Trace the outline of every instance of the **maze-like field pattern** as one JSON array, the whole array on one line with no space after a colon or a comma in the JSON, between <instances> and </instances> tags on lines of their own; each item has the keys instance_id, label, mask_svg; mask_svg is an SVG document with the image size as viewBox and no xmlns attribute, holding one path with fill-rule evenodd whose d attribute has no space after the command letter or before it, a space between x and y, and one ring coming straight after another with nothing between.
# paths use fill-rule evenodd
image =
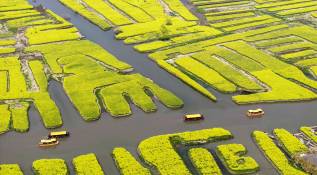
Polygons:
<instances>
[{"instance_id":1,"label":"maze-like field pattern","mask_svg":"<svg viewBox=\"0 0 317 175\"><path fill-rule=\"evenodd\" d=\"M49 10L35 9L24 0L0 0L0 108L1 113L0 124L0 134L12 130L20 132L28 131L29 123L27 112L32 103L38 111L46 128L56 128L63 124L62 117L58 108L48 92L48 83L50 79L54 79L62 84L68 96L85 121L97 120L100 116L102 107L113 116L126 116L132 114L129 102L130 101L147 113L157 109L152 97L156 97L161 102L169 108L182 108L183 102L171 92L162 88L149 79L137 73L132 73L133 67L119 60L97 44L83 38L76 28L70 23Z\"/></svg>"},{"instance_id":2,"label":"maze-like field pattern","mask_svg":"<svg viewBox=\"0 0 317 175\"><path fill-rule=\"evenodd\" d=\"M316 21L314 17L316 2L311 0L303 1L290 0L284 1L246 0L242 1L228 0L191 0L189 5L192 10L204 14L199 19L190 17L191 12L179 6L180 0L139 1L111 0L99 2L99 6L93 5L90 0L59 0L65 5L80 13L87 18L92 21L91 16L85 16L88 12L96 18L106 22L115 29L116 38L122 40L127 44L137 44L133 47L138 51L149 53L149 57L166 70L211 99L216 100L215 96L209 91L209 87L225 93L240 93L231 98L238 104L267 102L311 100L317 97L315 93L317 86L315 78L317 69L316 63ZM105 13L108 8L112 9L115 13ZM130 22L117 24L119 19ZM119 14L122 18L113 17Z\"/></svg>"}]
</instances>

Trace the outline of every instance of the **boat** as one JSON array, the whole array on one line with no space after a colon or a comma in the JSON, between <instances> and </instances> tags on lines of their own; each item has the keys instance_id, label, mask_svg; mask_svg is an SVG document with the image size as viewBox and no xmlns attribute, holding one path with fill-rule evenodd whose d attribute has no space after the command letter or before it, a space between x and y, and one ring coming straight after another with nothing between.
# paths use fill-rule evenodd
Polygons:
<instances>
[{"instance_id":1,"label":"boat","mask_svg":"<svg viewBox=\"0 0 317 175\"><path fill-rule=\"evenodd\" d=\"M56 132L50 132L48 136L48 138L62 138L67 137L71 134L67 131L60 131Z\"/></svg>"},{"instance_id":2,"label":"boat","mask_svg":"<svg viewBox=\"0 0 317 175\"><path fill-rule=\"evenodd\" d=\"M40 141L39 146L40 147L50 147L55 146L59 144L59 142L56 138L53 138L49 139L44 139Z\"/></svg>"},{"instance_id":3,"label":"boat","mask_svg":"<svg viewBox=\"0 0 317 175\"><path fill-rule=\"evenodd\" d=\"M258 108L259 109L252 110L248 110L246 115L250 118L260 118L264 115L264 111L262 109Z\"/></svg>"},{"instance_id":4,"label":"boat","mask_svg":"<svg viewBox=\"0 0 317 175\"><path fill-rule=\"evenodd\" d=\"M189 115L184 115L184 120L187 121L192 121L203 120L204 118L202 114L187 114Z\"/></svg>"}]
</instances>

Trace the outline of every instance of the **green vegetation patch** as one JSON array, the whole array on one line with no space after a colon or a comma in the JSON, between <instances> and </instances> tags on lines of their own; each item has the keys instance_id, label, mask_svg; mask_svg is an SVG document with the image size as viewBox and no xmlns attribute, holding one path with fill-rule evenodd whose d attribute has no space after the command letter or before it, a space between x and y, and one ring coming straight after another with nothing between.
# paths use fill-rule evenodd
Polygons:
<instances>
[{"instance_id":1,"label":"green vegetation patch","mask_svg":"<svg viewBox=\"0 0 317 175\"><path fill-rule=\"evenodd\" d=\"M104 175L103 171L95 155L96 154L90 154L82 155L78 156L73 159L73 164L77 175Z\"/></svg>"},{"instance_id":2,"label":"green vegetation patch","mask_svg":"<svg viewBox=\"0 0 317 175\"><path fill-rule=\"evenodd\" d=\"M297 138L286 130L284 129L274 129L274 134L283 147L286 152L291 156L295 156L297 154L303 153L307 153L308 151L308 147Z\"/></svg>"},{"instance_id":3,"label":"green vegetation patch","mask_svg":"<svg viewBox=\"0 0 317 175\"><path fill-rule=\"evenodd\" d=\"M185 165L182 159L179 154L175 151L174 146L177 144L193 145L219 141L220 140L225 140L229 139L233 137L231 133L225 129L219 128L214 128L212 129L208 129L189 132L180 133L163 135L151 137L142 141L138 146L138 150L144 161L149 165L155 167L158 172L163 175L172 174L176 174L174 173L185 175L190 175L191 173Z\"/></svg>"},{"instance_id":4,"label":"green vegetation patch","mask_svg":"<svg viewBox=\"0 0 317 175\"><path fill-rule=\"evenodd\" d=\"M285 175L293 174L300 175L308 175L308 174L297 168L290 162L282 151L277 147L272 139L265 133L261 131L253 131L252 136L260 149L264 154L271 162L279 172L280 174Z\"/></svg>"},{"instance_id":5,"label":"green vegetation patch","mask_svg":"<svg viewBox=\"0 0 317 175\"><path fill-rule=\"evenodd\" d=\"M0 164L0 175L23 175L23 173L19 166L20 165L14 164Z\"/></svg>"},{"instance_id":6,"label":"green vegetation patch","mask_svg":"<svg viewBox=\"0 0 317 175\"><path fill-rule=\"evenodd\" d=\"M193 148L191 149L190 149L188 154L192 163L200 175L222 175L221 169L220 169L211 153L206 149L202 148Z\"/></svg>"},{"instance_id":7,"label":"green vegetation patch","mask_svg":"<svg viewBox=\"0 0 317 175\"><path fill-rule=\"evenodd\" d=\"M208 84L216 88L217 90L228 93L237 91L236 90L236 86L227 80L223 77L217 72L210 68L195 60L190 57L184 57L176 59L175 63L183 69L184 69L191 74L196 76Z\"/></svg>"},{"instance_id":8,"label":"green vegetation patch","mask_svg":"<svg viewBox=\"0 0 317 175\"><path fill-rule=\"evenodd\" d=\"M317 143L317 136L315 131L310 127L308 127L304 126L300 128L301 133L302 132L310 139L314 142Z\"/></svg>"},{"instance_id":9,"label":"green vegetation patch","mask_svg":"<svg viewBox=\"0 0 317 175\"><path fill-rule=\"evenodd\" d=\"M42 160L38 160L34 161L32 166L35 175L68 175L68 169L66 164L64 160L60 159L40 159Z\"/></svg>"},{"instance_id":10,"label":"green vegetation patch","mask_svg":"<svg viewBox=\"0 0 317 175\"><path fill-rule=\"evenodd\" d=\"M29 122L28 115L27 115L29 107L29 103L23 102L18 104L12 105L11 104L10 109L12 117L12 124L11 124L13 129L18 132L27 132L29 129Z\"/></svg>"},{"instance_id":11,"label":"green vegetation patch","mask_svg":"<svg viewBox=\"0 0 317 175\"><path fill-rule=\"evenodd\" d=\"M259 166L257 162L252 158L244 155L248 152L247 151L246 149L243 145L239 144L226 144L228 145L223 145L217 146L217 152L220 158L227 168L232 174L245 174L254 173L258 171L259 171Z\"/></svg>"},{"instance_id":12,"label":"green vegetation patch","mask_svg":"<svg viewBox=\"0 0 317 175\"><path fill-rule=\"evenodd\" d=\"M112 155L117 167L122 175L151 175L150 171L146 168L143 167L125 148L115 148L112 153Z\"/></svg>"},{"instance_id":13,"label":"green vegetation patch","mask_svg":"<svg viewBox=\"0 0 317 175\"><path fill-rule=\"evenodd\" d=\"M79 3L79 1L75 0L61 0L59 1L65 5L78 13L86 18L93 23L100 27L101 29L106 30L110 29L111 27L106 21L95 13L92 12L86 8L83 4Z\"/></svg>"}]
</instances>

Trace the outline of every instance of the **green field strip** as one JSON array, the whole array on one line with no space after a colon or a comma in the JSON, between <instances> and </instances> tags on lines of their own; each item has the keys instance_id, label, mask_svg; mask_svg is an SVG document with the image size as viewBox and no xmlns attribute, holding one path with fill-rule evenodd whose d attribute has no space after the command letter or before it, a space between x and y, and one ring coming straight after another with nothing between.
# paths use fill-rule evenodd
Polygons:
<instances>
[{"instance_id":1,"label":"green field strip","mask_svg":"<svg viewBox=\"0 0 317 175\"><path fill-rule=\"evenodd\" d=\"M292 134L287 131L288 130L282 129L274 129L274 131L273 132L276 137L276 138L286 152L290 157L292 157L298 154L306 153L309 151L308 147L304 144L297 138Z\"/></svg>"},{"instance_id":2,"label":"green field strip","mask_svg":"<svg viewBox=\"0 0 317 175\"><path fill-rule=\"evenodd\" d=\"M104 173L95 154L91 153L90 154L82 155L75 157L72 162L73 162L74 168L77 175L104 175Z\"/></svg>"},{"instance_id":3,"label":"green field strip","mask_svg":"<svg viewBox=\"0 0 317 175\"><path fill-rule=\"evenodd\" d=\"M202 148L190 148L188 152L190 160L200 175L222 175L222 172L218 165L213 156L209 151L209 150Z\"/></svg>"},{"instance_id":4,"label":"green field strip","mask_svg":"<svg viewBox=\"0 0 317 175\"><path fill-rule=\"evenodd\" d=\"M276 2L280 0L255 0L256 3L260 3L261 4L271 2Z\"/></svg>"},{"instance_id":5,"label":"green field strip","mask_svg":"<svg viewBox=\"0 0 317 175\"><path fill-rule=\"evenodd\" d=\"M309 69L310 72L313 77L317 78L317 66L311 66Z\"/></svg>"},{"instance_id":6,"label":"green field strip","mask_svg":"<svg viewBox=\"0 0 317 175\"><path fill-rule=\"evenodd\" d=\"M211 1L192 1L192 3L196 6L210 5L215 4L224 4L228 3L237 2L237 0L215 0Z\"/></svg>"},{"instance_id":7,"label":"green field strip","mask_svg":"<svg viewBox=\"0 0 317 175\"><path fill-rule=\"evenodd\" d=\"M63 159L41 159L33 162L32 167L34 174L39 175L68 175L68 169L66 163Z\"/></svg>"},{"instance_id":8,"label":"green field strip","mask_svg":"<svg viewBox=\"0 0 317 175\"><path fill-rule=\"evenodd\" d=\"M31 16L35 16L40 15L40 12L37 11L32 9L33 10L26 10L14 11L10 11L0 12L0 20L6 20L25 17Z\"/></svg>"},{"instance_id":9,"label":"green field strip","mask_svg":"<svg viewBox=\"0 0 317 175\"><path fill-rule=\"evenodd\" d=\"M263 4L255 6L257 8L266 8L279 7L283 7L287 5L300 3L305 2L311 2L311 0L295 0L279 1L275 1L277 0L274 1L270 3L263 2L261 2L265 4Z\"/></svg>"},{"instance_id":10,"label":"green field strip","mask_svg":"<svg viewBox=\"0 0 317 175\"><path fill-rule=\"evenodd\" d=\"M279 15L283 15L281 16L287 15L291 15L305 13L315 11L317 10L317 6L311 6L309 7L302 8L298 9L295 9L284 11L277 13Z\"/></svg>"},{"instance_id":11,"label":"green field strip","mask_svg":"<svg viewBox=\"0 0 317 175\"><path fill-rule=\"evenodd\" d=\"M219 28L222 27L232 26L236 26L240 24L245 24L245 23L249 24L251 22L261 21L269 19L272 19L272 17L268 15L262 15L264 16L259 16L247 18L238 19L230 21L223 22L212 24L211 25L211 26Z\"/></svg>"},{"instance_id":12,"label":"green field strip","mask_svg":"<svg viewBox=\"0 0 317 175\"><path fill-rule=\"evenodd\" d=\"M241 144L227 144L225 145L218 145L216 149L216 152L221 161L225 166L230 173L233 174L245 174L254 173L258 171L259 171L260 167L258 163L251 157L246 155L247 153L247 149Z\"/></svg>"},{"instance_id":13,"label":"green field strip","mask_svg":"<svg viewBox=\"0 0 317 175\"><path fill-rule=\"evenodd\" d=\"M261 21L246 23L248 24L235 25L237 26L227 27L223 28L223 30L228 31L233 31L247 28L254 27L262 25L267 25L271 23L279 22L282 20L275 18L271 19L269 19Z\"/></svg>"},{"instance_id":14,"label":"green field strip","mask_svg":"<svg viewBox=\"0 0 317 175\"><path fill-rule=\"evenodd\" d=\"M76 0L59 0L60 2L69 8L78 13L82 16L89 20L90 21L104 30L110 29L111 26L103 19L102 18L91 11L88 10L84 5L80 3Z\"/></svg>"},{"instance_id":15,"label":"green field strip","mask_svg":"<svg viewBox=\"0 0 317 175\"><path fill-rule=\"evenodd\" d=\"M23 175L23 173L19 165L17 164L0 164L0 174L3 175Z\"/></svg>"},{"instance_id":16,"label":"green field strip","mask_svg":"<svg viewBox=\"0 0 317 175\"><path fill-rule=\"evenodd\" d=\"M269 8L268 11L272 12L286 10L301 8L315 6L317 5L317 2L300 2L300 3L289 5L281 6L279 7Z\"/></svg>"},{"instance_id":17,"label":"green field strip","mask_svg":"<svg viewBox=\"0 0 317 175\"><path fill-rule=\"evenodd\" d=\"M9 84L8 80L9 76L8 78L8 72L6 71L2 71L1 69L0 74L0 93L4 93L8 92L9 88L8 86Z\"/></svg>"},{"instance_id":18,"label":"green field strip","mask_svg":"<svg viewBox=\"0 0 317 175\"><path fill-rule=\"evenodd\" d=\"M182 43L183 42L190 41L201 38L205 38L221 34L221 32L220 31L210 27L204 26L191 26L189 25L185 27L178 26L177 24L173 25L165 25L164 23L160 26L153 26L151 30L144 30L144 28L140 28L144 25L140 25L133 27L135 29L139 31L137 32L132 33L130 29L128 30L123 30L119 29L121 32L115 37L120 38L124 38L124 43L129 44L136 44L141 43L148 44L145 42L149 42L164 43L173 42L172 44ZM150 44L150 45L154 46L155 45Z\"/></svg>"},{"instance_id":19,"label":"green field strip","mask_svg":"<svg viewBox=\"0 0 317 175\"><path fill-rule=\"evenodd\" d=\"M173 12L175 12L183 18L188 21L196 21L199 19L194 15L185 7L181 1L182 0L163 0Z\"/></svg>"},{"instance_id":20,"label":"green field strip","mask_svg":"<svg viewBox=\"0 0 317 175\"><path fill-rule=\"evenodd\" d=\"M178 78L196 90L210 99L214 101L216 101L216 97L214 95L201 85L192 79L192 78L185 74L181 71L168 63L164 60L156 60L157 64L164 69Z\"/></svg>"},{"instance_id":21,"label":"green field strip","mask_svg":"<svg viewBox=\"0 0 317 175\"><path fill-rule=\"evenodd\" d=\"M304 51L300 51L286 54L281 55L281 57L288 60L288 59L292 59L297 58L310 56L315 55L317 52L314 50L302 50Z\"/></svg>"},{"instance_id":22,"label":"green field strip","mask_svg":"<svg viewBox=\"0 0 317 175\"><path fill-rule=\"evenodd\" d=\"M221 59L226 59L224 58L219 58L219 56L212 52L205 51L207 52L203 52L192 55L192 59L193 58L197 60L216 71L228 80L232 82L241 88L247 90L251 91L255 91L262 90L263 88L255 82L250 79L244 74L233 68L235 66L233 65L228 65L231 63L227 63L227 64L220 60ZM214 50L217 48L213 49Z\"/></svg>"},{"instance_id":23,"label":"green field strip","mask_svg":"<svg viewBox=\"0 0 317 175\"><path fill-rule=\"evenodd\" d=\"M295 65L302 67L306 67L313 66L317 65L317 57L313 58L307 59L304 60L301 60L295 63Z\"/></svg>"},{"instance_id":24,"label":"green field strip","mask_svg":"<svg viewBox=\"0 0 317 175\"><path fill-rule=\"evenodd\" d=\"M162 33L163 28L165 28L168 32L169 33L178 33L190 27L197 28L203 28L203 26L195 26L198 24L195 22L189 22L181 20L178 18L170 18L170 21L163 19L152 21L144 23L139 23L131 25L118 27L116 37L118 39L125 39L129 37L144 35L149 34L147 35L155 34L153 35L158 35ZM167 25L169 21L170 23L171 24Z\"/></svg>"},{"instance_id":25,"label":"green field strip","mask_svg":"<svg viewBox=\"0 0 317 175\"><path fill-rule=\"evenodd\" d=\"M247 4L250 2L248 1L239 1L237 2L232 2L219 4L207 5L200 6L199 8L206 9L206 10L219 7L233 6Z\"/></svg>"},{"instance_id":26,"label":"green field strip","mask_svg":"<svg viewBox=\"0 0 317 175\"><path fill-rule=\"evenodd\" d=\"M0 54L8 54L13 53L17 50L13 47L0 47Z\"/></svg>"},{"instance_id":27,"label":"green field strip","mask_svg":"<svg viewBox=\"0 0 317 175\"><path fill-rule=\"evenodd\" d=\"M186 34L186 35L177 36L173 37L166 41L155 41L134 46L135 49L140 52L153 52L156 50L161 49L165 47L171 47L179 45L183 45L189 43L193 43L201 40L205 40L209 38L211 38L221 33L220 31L213 28L208 28L211 30L199 32Z\"/></svg>"},{"instance_id":28,"label":"green field strip","mask_svg":"<svg viewBox=\"0 0 317 175\"><path fill-rule=\"evenodd\" d=\"M290 44L281 46L273 47L275 48L271 48L268 50L275 53L279 53L288 52L294 50L299 50L308 49L312 48L310 49L317 49L317 45L310 42L305 41L303 42L294 43Z\"/></svg>"},{"instance_id":29,"label":"green field strip","mask_svg":"<svg viewBox=\"0 0 317 175\"><path fill-rule=\"evenodd\" d=\"M25 17L16 19L8 20L6 23L10 31L11 30L16 31L18 28L31 26L47 24L51 24L55 22L54 21L50 19L48 19L43 16L36 16L34 17Z\"/></svg>"},{"instance_id":30,"label":"green field strip","mask_svg":"<svg viewBox=\"0 0 317 175\"><path fill-rule=\"evenodd\" d=\"M239 104L247 104L258 103L273 102L296 101L312 100L317 98L317 95L311 91L300 86L295 83L288 80L276 74L270 70L262 70L264 71L251 72L251 74L257 78L257 79L265 84L270 87L270 90L267 92L253 94L247 95L238 95L233 97L233 101ZM285 88L286 85L289 88Z\"/></svg>"},{"instance_id":31,"label":"green field strip","mask_svg":"<svg viewBox=\"0 0 317 175\"><path fill-rule=\"evenodd\" d=\"M273 47L277 45L282 45L291 44L296 42L300 42L304 40L300 38L295 36L291 36L289 37L283 37L275 38L267 40L258 41L254 44L258 47L262 47L264 48L269 47Z\"/></svg>"},{"instance_id":32,"label":"green field strip","mask_svg":"<svg viewBox=\"0 0 317 175\"><path fill-rule=\"evenodd\" d=\"M4 46L15 45L16 44L16 40L12 39L8 39L4 40L0 40L0 46Z\"/></svg>"},{"instance_id":33,"label":"green field strip","mask_svg":"<svg viewBox=\"0 0 317 175\"><path fill-rule=\"evenodd\" d=\"M294 80L316 89L317 87L317 82L305 76L303 72L301 70L294 66L286 63L261 51L249 45L244 42L238 41L239 42L234 42L223 44L227 47L234 50L239 53L248 57L256 61L279 75L283 76L285 78Z\"/></svg>"},{"instance_id":34,"label":"green field strip","mask_svg":"<svg viewBox=\"0 0 317 175\"><path fill-rule=\"evenodd\" d=\"M112 156L114 160L118 170L119 170L121 175L151 175L151 172L146 168L141 165L133 156L133 155L124 148L120 147L118 147L114 149L112 153Z\"/></svg>"},{"instance_id":35,"label":"green field strip","mask_svg":"<svg viewBox=\"0 0 317 175\"><path fill-rule=\"evenodd\" d=\"M36 60L34 61L29 61L28 63L31 70L33 74L35 80L38 86L40 91L44 92L47 91L48 84L48 80L44 71L44 67L42 63L40 61Z\"/></svg>"},{"instance_id":36,"label":"green field strip","mask_svg":"<svg viewBox=\"0 0 317 175\"><path fill-rule=\"evenodd\" d=\"M207 20L210 21L226 20L237 18L246 17L256 16L255 15L253 12L245 12L247 13L243 13L231 14L223 15L211 16L213 15L206 16Z\"/></svg>"},{"instance_id":37,"label":"green field strip","mask_svg":"<svg viewBox=\"0 0 317 175\"><path fill-rule=\"evenodd\" d=\"M154 19L146 10L134 3L138 3L138 1L132 1L130 2L126 0L108 0L111 4L117 8L122 11L130 17L134 19L135 21L140 22L148 22L154 20ZM149 3L154 3L153 0L150 0ZM163 14L163 10L160 6L157 8L161 8ZM157 1L155 8L158 4L159 5ZM151 7L150 9L152 9Z\"/></svg>"},{"instance_id":38,"label":"green field strip","mask_svg":"<svg viewBox=\"0 0 317 175\"><path fill-rule=\"evenodd\" d=\"M260 150L261 150L266 157L272 164L279 173L284 175L289 174L304 175L308 175L308 173L306 173L301 170L293 165L291 161L288 160L288 159L282 151L277 147L272 139L265 133L261 131L253 131L252 136Z\"/></svg>"},{"instance_id":39,"label":"green field strip","mask_svg":"<svg viewBox=\"0 0 317 175\"><path fill-rule=\"evenodd\" d=\"M215 12L210 12L203 14L206 16L217 16L224 15L233 14L246 13L251 11L252 10L244 9L240 9L238 10L230 10Z\"/></svg>"},{"instance_id":40,"label":"green field strip","mask_svg":"<svg viewBox=\"0 0 317 175\"><path fill-rule=\"evenodd\" d=\"M2 134L9 131L10 130L11 118L11 114L9 110L9 106L5 104L4 105L0 105L0 112L1 116L0 123L0 134Z\"/></svg>"},{"instance_id":41,"label":"green field strip","mask_svg":"<svg viewBox=\"0 0 317 175\"><path fill-rule=\"evenodd\" d=\"M296 36L304 39L313 43L317 43L317 37L316 33L317 33L315 29L305 25L302 25L298 26L289 28L285 28L282 30L277 30L256 35L251 36L247 36L247 37L243 39L247 41L253 41L251 42L262 40L275 38L279 37L292 36Z\"/></svg>"},{"instance_id":42,"label":"green field strip","mask_svg":"<svg viewBox=\"0 0 317 175\"><path fill-rule=\"evenodd\" d=\"M315 143L317 143L317 137L316 132L310 127L304 126L300 128L300 131L307 137Z\"/></svg>"},{"instance_id":43,"label":"green field strip","mask_svg":"<svg viewBox=\"0 0 317 175\"><path fill-rule=\"evenodd\" d=\"M238 33L226 36L218 37L206 40L188 44L185 45L172 48L169 48L165 50L157 51L154 53L149 54L149 57L154 60L165 60L171 58L168 56L174 53L175 54L183 54L183 55L201 51L207 49L208 51L208 47L213 47L213 45L242 39L244 40L248 39L249 40L247 37L259 35L266 33L272 32L287 28L289 26L284 24L278 24L280 25L269 26L258 29L250 30L242 33Z\"/></svg>"},{"instance_id":44,"label":"green field strip","mask_svg":"<svg viewBox=\"0 0 317 175\"><path fill-rule=\"evenodd\" d=\"M22 103L11 105L10 104L10 108L12 119L11 128L18 132L27 132L29 129L29 122L28 115L29 103L25 102L22 102Z\"/></svg>"},{"instance_id":45,"label":"green field strip","mask_svg":"<svg viewBox=\"0 0 317 175\"><path fill-rule=\"evenodd\" d=\"M81 38L81 35L80 35L78 30L74 27L68 28L63 28L59 29L59 28L56 29L55 27L59 27L61 25L57 24L58 25L52 24L48 24L50 25L45 25L35 26L31 27L26 30L25 35L28 39L29 44L32 45L42 44L49 43L65 41L72 40L77 40Z\"/></svg>"},{"instance_id":46,"label":"green field strip","mask_svg":"<svg viewBox=\"0 0 317 175\"><path fill-rule=\"evenodd\" d=\"M132 24L132 21L131 21L126 17L114 9L104 1L102 0L83 0L86 4L92 8L113 24L117 26L123 25Z\"/></svg>"},{"instance_id":47,"label":"green field strip","mask_svg":"<svg viewBox=\"0 0 317 175\"><path fill-rule=\"evenodd\" d=\"M227 80L223 77L217 72L212 69L207 67L199 62L189 57L184 57L182 58L178 58L175 62L177 65L191 74L197 77L209 85L222 92L229 93L235 92L236 90L236 86Z\"/></svg>"}]
</instances>

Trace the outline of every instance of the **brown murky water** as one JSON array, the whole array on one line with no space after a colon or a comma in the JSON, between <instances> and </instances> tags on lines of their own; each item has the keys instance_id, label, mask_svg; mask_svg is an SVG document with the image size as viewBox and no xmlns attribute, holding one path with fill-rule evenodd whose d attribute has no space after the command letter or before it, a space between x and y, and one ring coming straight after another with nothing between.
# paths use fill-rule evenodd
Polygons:
<instances>
[{"instance_id":1,"label":"brown murky water","mask_svg":"<svg viewBox=\"0 0 317 175\"><path fill-rule=\"evenodd\" d=\"M212 149L217 145L225 143L243 143L248 149L249 155L256 159L261 166L261 170L258 174L273 175L277 173L257 148L251 139L250 135L253 130L260 130L271 132L272 129L282 127L294 132L302 125L312 125L317 124L317 102L273 104L238 106L231 101L231 96L217 93L212 90L218 98L219 102L215 103L209 100L183 83L173 76L161 69L144 54L140 54L134 51L131 46L125 45L120 41L115 40L113 31L103 31L86 20L60 4L57 0L37 0L37 4L41 4L62 16L66 16L71 18L71 22L79 29L84 36L102 46L120 59L132 65L136 71L150 78L163 87L172 91L184 100L185 104L184 108L180 110L171 110L158 103L159 109L156 113L146 114L133 106L133 116L122 118L112 118L105 112L99 121L87 123L82 120L78 113L70 102L63 90L61 84L55 81L50 81L49 90L52 97L56 102L62 113L64 124L63 128L67 129L72 133L71 137L66 139L58 146L54 149L38 149L37 143L41 137L46 135L48 131L43 127L37 111L32 107L29 112L30 116L31 128L28 133L22 134L11 132L0 136L0 163L16 163L20 164L25 174L32 174L31 165L34 160L44 158L61 158L66 159L73 174L71 163L72 158L78 155L92 152L96 153L107 175L118 175L119 173L114 164L111 157L111 153L114 147L123 146L136 155L137 144L142 140L155 135L217 127L223 127L233 132L235 139L228 141L207 145L205 146ZM266 116L258 120L248 120L244 115L245 111L260 106L266 110ZM206 117L205 121L194 123L184 123L181 116L185 113L198 113L203 113ZM186 161L186 150L189 148L182 148L178 151L184 155Z\"/></svg>"}]
</instances>

